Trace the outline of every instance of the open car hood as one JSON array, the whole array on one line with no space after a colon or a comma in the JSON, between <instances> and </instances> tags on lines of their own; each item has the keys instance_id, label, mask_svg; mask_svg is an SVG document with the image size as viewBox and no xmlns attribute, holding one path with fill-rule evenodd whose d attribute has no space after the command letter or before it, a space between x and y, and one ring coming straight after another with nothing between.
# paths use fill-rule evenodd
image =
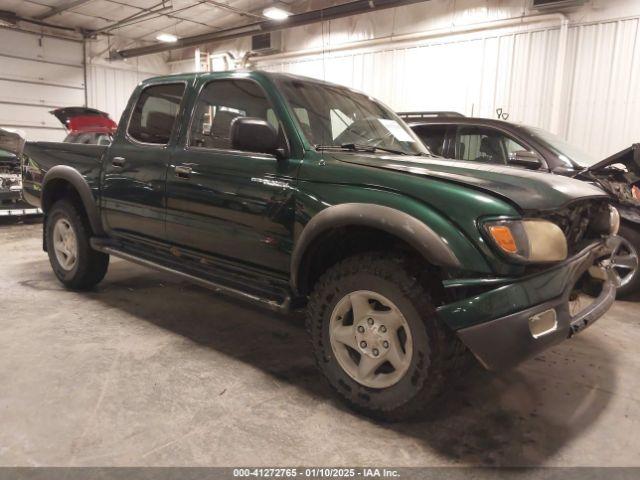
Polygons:
<instances>
[{"instance_id":1,"label":"open car hood","mask_svg":"<svg viewBox=\"0 0 640 480\"><path fill-rule=\"evenodd\" d=\"M640 216L637 216L640 205L640 144L637 143L612 155L577 174L576 178L595 182L623 205L633 208L635 212L634 217L636 222L640 222ZM624 168L616 167L622 165Z\"/></svg>"},{"instance_id":2,"label":"open car hood","mask_svg":"<svg viewBox=\"0 0 640 480\"><path fill-rule=\"evenodd\" d=\"M620 151L589 167L586 171L591 172L597 172L616 164L621 164L625 166L629 173L631 173L635 176L636 180L640 179L640 143L636 143L629 147Z\"/></svg>"},{"instance_id":3,"label":"open car hood","mask_svg":"<svg viewBox=\"0 0 640 480\"><path fill-rule=\"evenodd\" d=\"M16 155L20 155L21 154L25 144L25 140L22 136L17 133L7 130L0 128L0 150Z\"/></svg>"},{"instance_id":4,"label":"open car hood","mask_svg":"<svg viewBox=\"0 0 640 480\"><path fill-rule=\"evenodd\" d=\"M117 124L111 119L107 113L94 109L83 107L68 107L54 110L50 112L58 119L69 132L95 132L114 133L117 128Z\"/></svg>"}]
</instances>

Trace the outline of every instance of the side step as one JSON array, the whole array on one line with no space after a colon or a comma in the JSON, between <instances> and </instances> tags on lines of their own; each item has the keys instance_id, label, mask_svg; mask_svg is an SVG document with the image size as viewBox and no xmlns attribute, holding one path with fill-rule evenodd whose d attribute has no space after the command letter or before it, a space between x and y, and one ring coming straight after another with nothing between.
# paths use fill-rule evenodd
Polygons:
<instances>
[{"instance_id":1,"label":"side step","mask_svg":"<svg viewBox=\"0 0 640 480\"><path fill-rule=\"evenodd\" d=\"M194 275L126 252L119 248L117 244L103 239L93 237L90 241L91 246L94 250L160 271L170 273L181 277L191 282L229 296L251 302L267 308L270 310L280 312L287 312L292 309L291 298L288 296L281 302L250 293L209 280Z\"/></svg>"}]
</instances>

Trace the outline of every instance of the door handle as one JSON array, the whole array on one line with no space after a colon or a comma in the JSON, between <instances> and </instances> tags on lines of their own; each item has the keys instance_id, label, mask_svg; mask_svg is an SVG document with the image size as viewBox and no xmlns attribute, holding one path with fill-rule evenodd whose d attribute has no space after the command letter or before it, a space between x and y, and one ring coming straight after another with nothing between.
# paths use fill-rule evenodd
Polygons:
<instances>
[{"instance_id":1,"label":"door handle","mask_svg":"<svg viewBox=\"0 0 640 480\"><path fill-rule=\"evenodd\" d=\"M179 166L175 166L174 171L176 176L180 178L189 178L192 172L192 168L188 166L180 165Z\"/></svg>"},{"instance_id":2,"label":"door handle","mask_svg":"<svg viewBox=\"0 0 640 480\"><path fill-rule=\"evenodd\" d=\"M113 157L112 162L112 166L117 167L123 167L126 161L127 160L123 157Z\"/></svg>"}]
</instances>

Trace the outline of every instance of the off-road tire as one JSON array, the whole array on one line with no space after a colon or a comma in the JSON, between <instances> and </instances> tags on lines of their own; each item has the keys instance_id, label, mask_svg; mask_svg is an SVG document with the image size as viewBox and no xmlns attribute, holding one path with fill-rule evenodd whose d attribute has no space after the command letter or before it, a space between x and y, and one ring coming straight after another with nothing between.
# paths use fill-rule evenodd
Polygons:
<instances>
[{"instance_id":1,"label":"off-road tire","mask_svg":"<svg viewBox=\"0 0 640 480\"><path fill-rule=\"evenodd\" d=\"M63 199L56 202L51 208L46 217L45 229L47 250L51 266L56 276L65 287L76 290L87 290L92 288L102 280L107 272L109 261L109 255L93 250L90 245L90 240L92 233L88 220L82 211L73 202ZM64 269L60 264L55 254L53 242L53 232L55 224L61 218L67 219L76 234L78 255L74 267L70 270Z\"/></svg>"},{"instance_id":2,"label":"off-road tire","mask_svg":"<svg viewBox=\"0 0 640 480\"><path fill-rule=\"evenodd\" d=\"M623 223L620 227L618 234L620 236L627 240L635 249L637 255L640 255L640 229L637 227L632 227ZM640 291L640 268L636 270L636 271L630 282L625 285L618 288L616 292L617 298L623 298L636 292Z\"/></svg>"},{"instance_id":3,"label":"off-road tire","mask_svg":"<svg viewBox=\"0 0 640 480\"><path fill-rule=\"evenodd\" d=\"M407 419L416 415L442 392L445 385L454 380L466 362L466 349L453 333L438 320L429 290L412 272L417 264L404 255L373 252L350 257L327 270L316 283L308 304L306 324L311 339L313 351L317 365L330 384L352 408L368 416L385 421L397 421ZM399 382L387 388L375 389L361 385L344 371L335 357L330 342L329 325L333 309L344 296L358 290L367 290L379 293L392 301L401 311L410 327L413 340L413 354L409 368Z\"/></svg>"}]
</instances>

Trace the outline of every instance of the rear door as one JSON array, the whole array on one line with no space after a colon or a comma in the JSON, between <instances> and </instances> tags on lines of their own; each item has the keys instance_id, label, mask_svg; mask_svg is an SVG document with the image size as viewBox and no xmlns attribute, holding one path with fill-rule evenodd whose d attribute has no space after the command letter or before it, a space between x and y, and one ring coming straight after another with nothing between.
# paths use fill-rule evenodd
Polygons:
<instances>
[{"instance_id":1,"label":"rear door","mask_svg":"<svg viewBox=\"0 0 640 480\"><path fill-rule=\"evenodd\" d=\"M103 171L101 200L103 221L110 233L116 236L132 236L165 241L165 189L166 173L170 158L169 144L176 129L178 114L185 91L186 86L185 82L147 85L140 93L124 128L120 129L116 138L108 151Z\"/></svg>"}]
</instances>

